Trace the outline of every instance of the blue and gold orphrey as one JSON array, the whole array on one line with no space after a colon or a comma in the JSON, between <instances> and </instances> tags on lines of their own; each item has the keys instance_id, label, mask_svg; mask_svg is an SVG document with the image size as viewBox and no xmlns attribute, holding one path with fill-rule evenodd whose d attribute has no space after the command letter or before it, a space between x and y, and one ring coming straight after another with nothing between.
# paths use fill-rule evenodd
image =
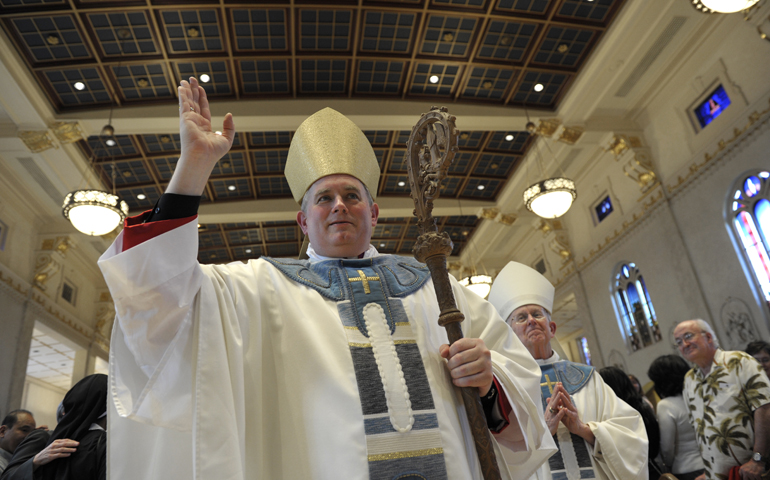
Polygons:
<instances>
[{"instance_id":1,"label":"blue and gold orphrey","mask_svg":"<svg viewBox=\"0 0 770 480\"><path fill-rule=\"evenodd\" d=\"M370 480L382 480L420 478L443 480L447 475L437 416L430 387L415 336L401 300L422 287L429 278L428 267L412 259L390 256L381 256L367 259L333 260L311 263L307 261L263 257L289 278L319 292L322 296L336 301L340 318L346 333L355 372L362 409Z\"/></svg>"},{"instance_id":2,"label":"blue and gold orphrey","mask_svg":"<svg viewBox=\"0 0 770 480\"><path fill-rule=\"evenodd\" d=\"M554 438L558 451L548 459L552 480L591 479L596 478L589 451L584 439L575 434L569 432L564 425L560 423ZM540 365L541 371L541 386L543 409L547 408L547 399L551 397L556 384L561 382L566 391L571 395L585 387L594 372L594 368L589 366L567 361L560 361L550 364Z\"/></svg>"}]
</instances>

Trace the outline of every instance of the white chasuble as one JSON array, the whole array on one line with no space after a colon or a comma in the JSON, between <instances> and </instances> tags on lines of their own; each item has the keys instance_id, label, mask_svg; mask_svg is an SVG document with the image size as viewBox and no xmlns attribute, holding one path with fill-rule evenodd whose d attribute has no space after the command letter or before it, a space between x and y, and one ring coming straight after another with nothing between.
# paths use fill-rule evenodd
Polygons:
<instances>
[{"instance_id":1,"label":"white chasuble","mask_svg":"<svg viewBox=\"0 0 770 480\"><path fill-rule=\"evenodd\" d=\"M293 279L265 259L221 265L197 264L197 224L192 222L122 252L122 233L99 261L117 308L110 353L110 391L108 460L111 480L192 478L201 480L250 479L366 479L379 474L380 462L426 456L443 461L443 470L426 470L437 478L476 479L482 478L462 401L438 352L440 344L448 343L444 329L437 324L439 310L431 279L412 291L408 284L420 276L404 270L391 275L404 291L393 291L367 279L381 274L364 268L323 267L324 281L301 265ZM482 338L492 352L493 370L512 406L511 423L494 441L504 478L527 479L555 449L540 408L540 369L491 305L453 282L454 296L467 319L461 324L466 337ZM362 270L371 290L381 287L383 299L358 305L355 294L322 292L333 275L339 289L365 288L357 271ZM369 383L379 392L374 410L366 394ZM413 366L421 362L424 387L416 381ZM361 352L374 362L355 363ZM296 266L296 261L271 260Z\"/></svg>"},{"instance_id":2,"label":"white chasuble","mask_svg":"<svg viewBox=\"0 0 770 480\"><path fill-rule=\"evenodd\" d=\"M543 407L556 382L561 381L570 394L580 419L590 427L595 437L595 442L593 446L580 437L569 432L563 423L559 424L555 437L559 452L553 456L532 476L530 480L565 480L588 479L615 480L648 480L648 441L643 421L639 413L615 395L611 388L604 383L601 377L592 367L562 361L555 351L548 360L537 360L542 369Z\"/></svg>"}]
</instances>

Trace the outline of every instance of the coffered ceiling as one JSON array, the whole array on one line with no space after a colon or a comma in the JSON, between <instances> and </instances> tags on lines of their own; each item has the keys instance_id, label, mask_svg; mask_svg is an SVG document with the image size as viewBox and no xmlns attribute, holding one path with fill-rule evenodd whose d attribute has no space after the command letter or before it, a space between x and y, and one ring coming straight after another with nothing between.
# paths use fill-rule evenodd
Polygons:
<instances>
[{"instance_id":1,"label":"coffered ceiling","mask_svg":"<svg viewBox=\"0 0 770 480\"><path fill-rule=\"evenodd\" d=\"M281 96L291 98L327 96L356 98L375 97L471 102L555 109L593 48L611 22L624 0L421 0L340 2L286 1L281 2L203 1L146 0L128 1L50 0L1 0L3 26L57 112L105 106L175 101L175 86L182 77L209 75L204 87L210 96L245 99Z\"/></svg>"},{"instance_id":2,"label":"coffered ceiling","mask_svg":"<svg viewBox=\"0 0 770 480\"><path fill-rule=\"evenodd\" d=\"M410 104L494 107L547 112L556 110L625 0L415 0L326 2L302 1L246 2L234 0L184 2L171 0L110 1L70 0L0 0L0 22L30 75L55 113L72 118L83 116L103 125L113 112L118 120L126 108L174 107L178 81L193 76L199 77L213 104L242 105L245 100L275 107L277 101L392 101ZM472 200L495 202L522 162L532 142L521 121L506 130L462 130L458 157L442 187L442 199L458 205L439 219L439 226L454 238L454 255L460 255L480 224L473 209L463 209L461 202ZM124 134L119 127L114 138L92 135L77 143L80 151L107 190L115 190L136 213L153 205L168 184L180 153L179 135L171 128L138 134ZM283 171L293 129L252 129L239 130L232 149L215 168L202 197L204 206L264 205L264 201L291 199ZM262 221L207 223L200 230L200 261L218 262L262 256L293 256L298 253L302 236L295 222L283 214ZM405 159L409 129L364 130L374 149L382 171L377 200L409 198ZM381 218L372 242L383 252L410 254L417 230L406 212Z\"/></svg>"}]
</instances>

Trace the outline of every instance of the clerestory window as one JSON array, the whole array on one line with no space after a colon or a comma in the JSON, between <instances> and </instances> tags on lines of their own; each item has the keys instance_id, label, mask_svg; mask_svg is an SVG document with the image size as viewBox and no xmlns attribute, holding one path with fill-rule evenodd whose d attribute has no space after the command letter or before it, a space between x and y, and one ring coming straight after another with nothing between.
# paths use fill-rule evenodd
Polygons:
<instances>
[{"instance_id":1,"label":"clerestory window","mask_svg":"<svg viewBox=\"0 0 770 480\"><path fill-rule=\"evenodd\" d=\"M651 299L642 276L637 266L630 262L621 262L614 270L611 282L611 295L618 319L619 327L629 349L632 352L653 344L661 340L662 338Z\"/></svg>"}]
</instances>

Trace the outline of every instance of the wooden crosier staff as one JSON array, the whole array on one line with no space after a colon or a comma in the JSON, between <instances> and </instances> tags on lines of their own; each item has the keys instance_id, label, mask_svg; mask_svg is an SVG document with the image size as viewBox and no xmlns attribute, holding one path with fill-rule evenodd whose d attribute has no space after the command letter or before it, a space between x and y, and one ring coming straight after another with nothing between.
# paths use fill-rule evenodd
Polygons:
<instances>
[{"instance_id":1,"label":"wooden crosier staff","mask_svg":"<svg viewBox=\"0 0 770 480\"><path fill-rule=\"evenodd\" d=\"M458 150L455 117L448 114L446 107L431 107L431 112L424 114L413 128L407 146L407 166L412 198L415 204L414 214L418 220L419 236L413 250L416 259L429 267L440 309L438 323L446 329L450 345L463 337L460 325L465 316L458 310L453 294L445 259L452 252L453 244L447 232L439 234L432 212L434 200L440 196L440 185ZM482 471L485 480L496 480L501 478L490 434L477 389L472 387L463 387L461 391Z\"/></svg>"}]
</instances>

